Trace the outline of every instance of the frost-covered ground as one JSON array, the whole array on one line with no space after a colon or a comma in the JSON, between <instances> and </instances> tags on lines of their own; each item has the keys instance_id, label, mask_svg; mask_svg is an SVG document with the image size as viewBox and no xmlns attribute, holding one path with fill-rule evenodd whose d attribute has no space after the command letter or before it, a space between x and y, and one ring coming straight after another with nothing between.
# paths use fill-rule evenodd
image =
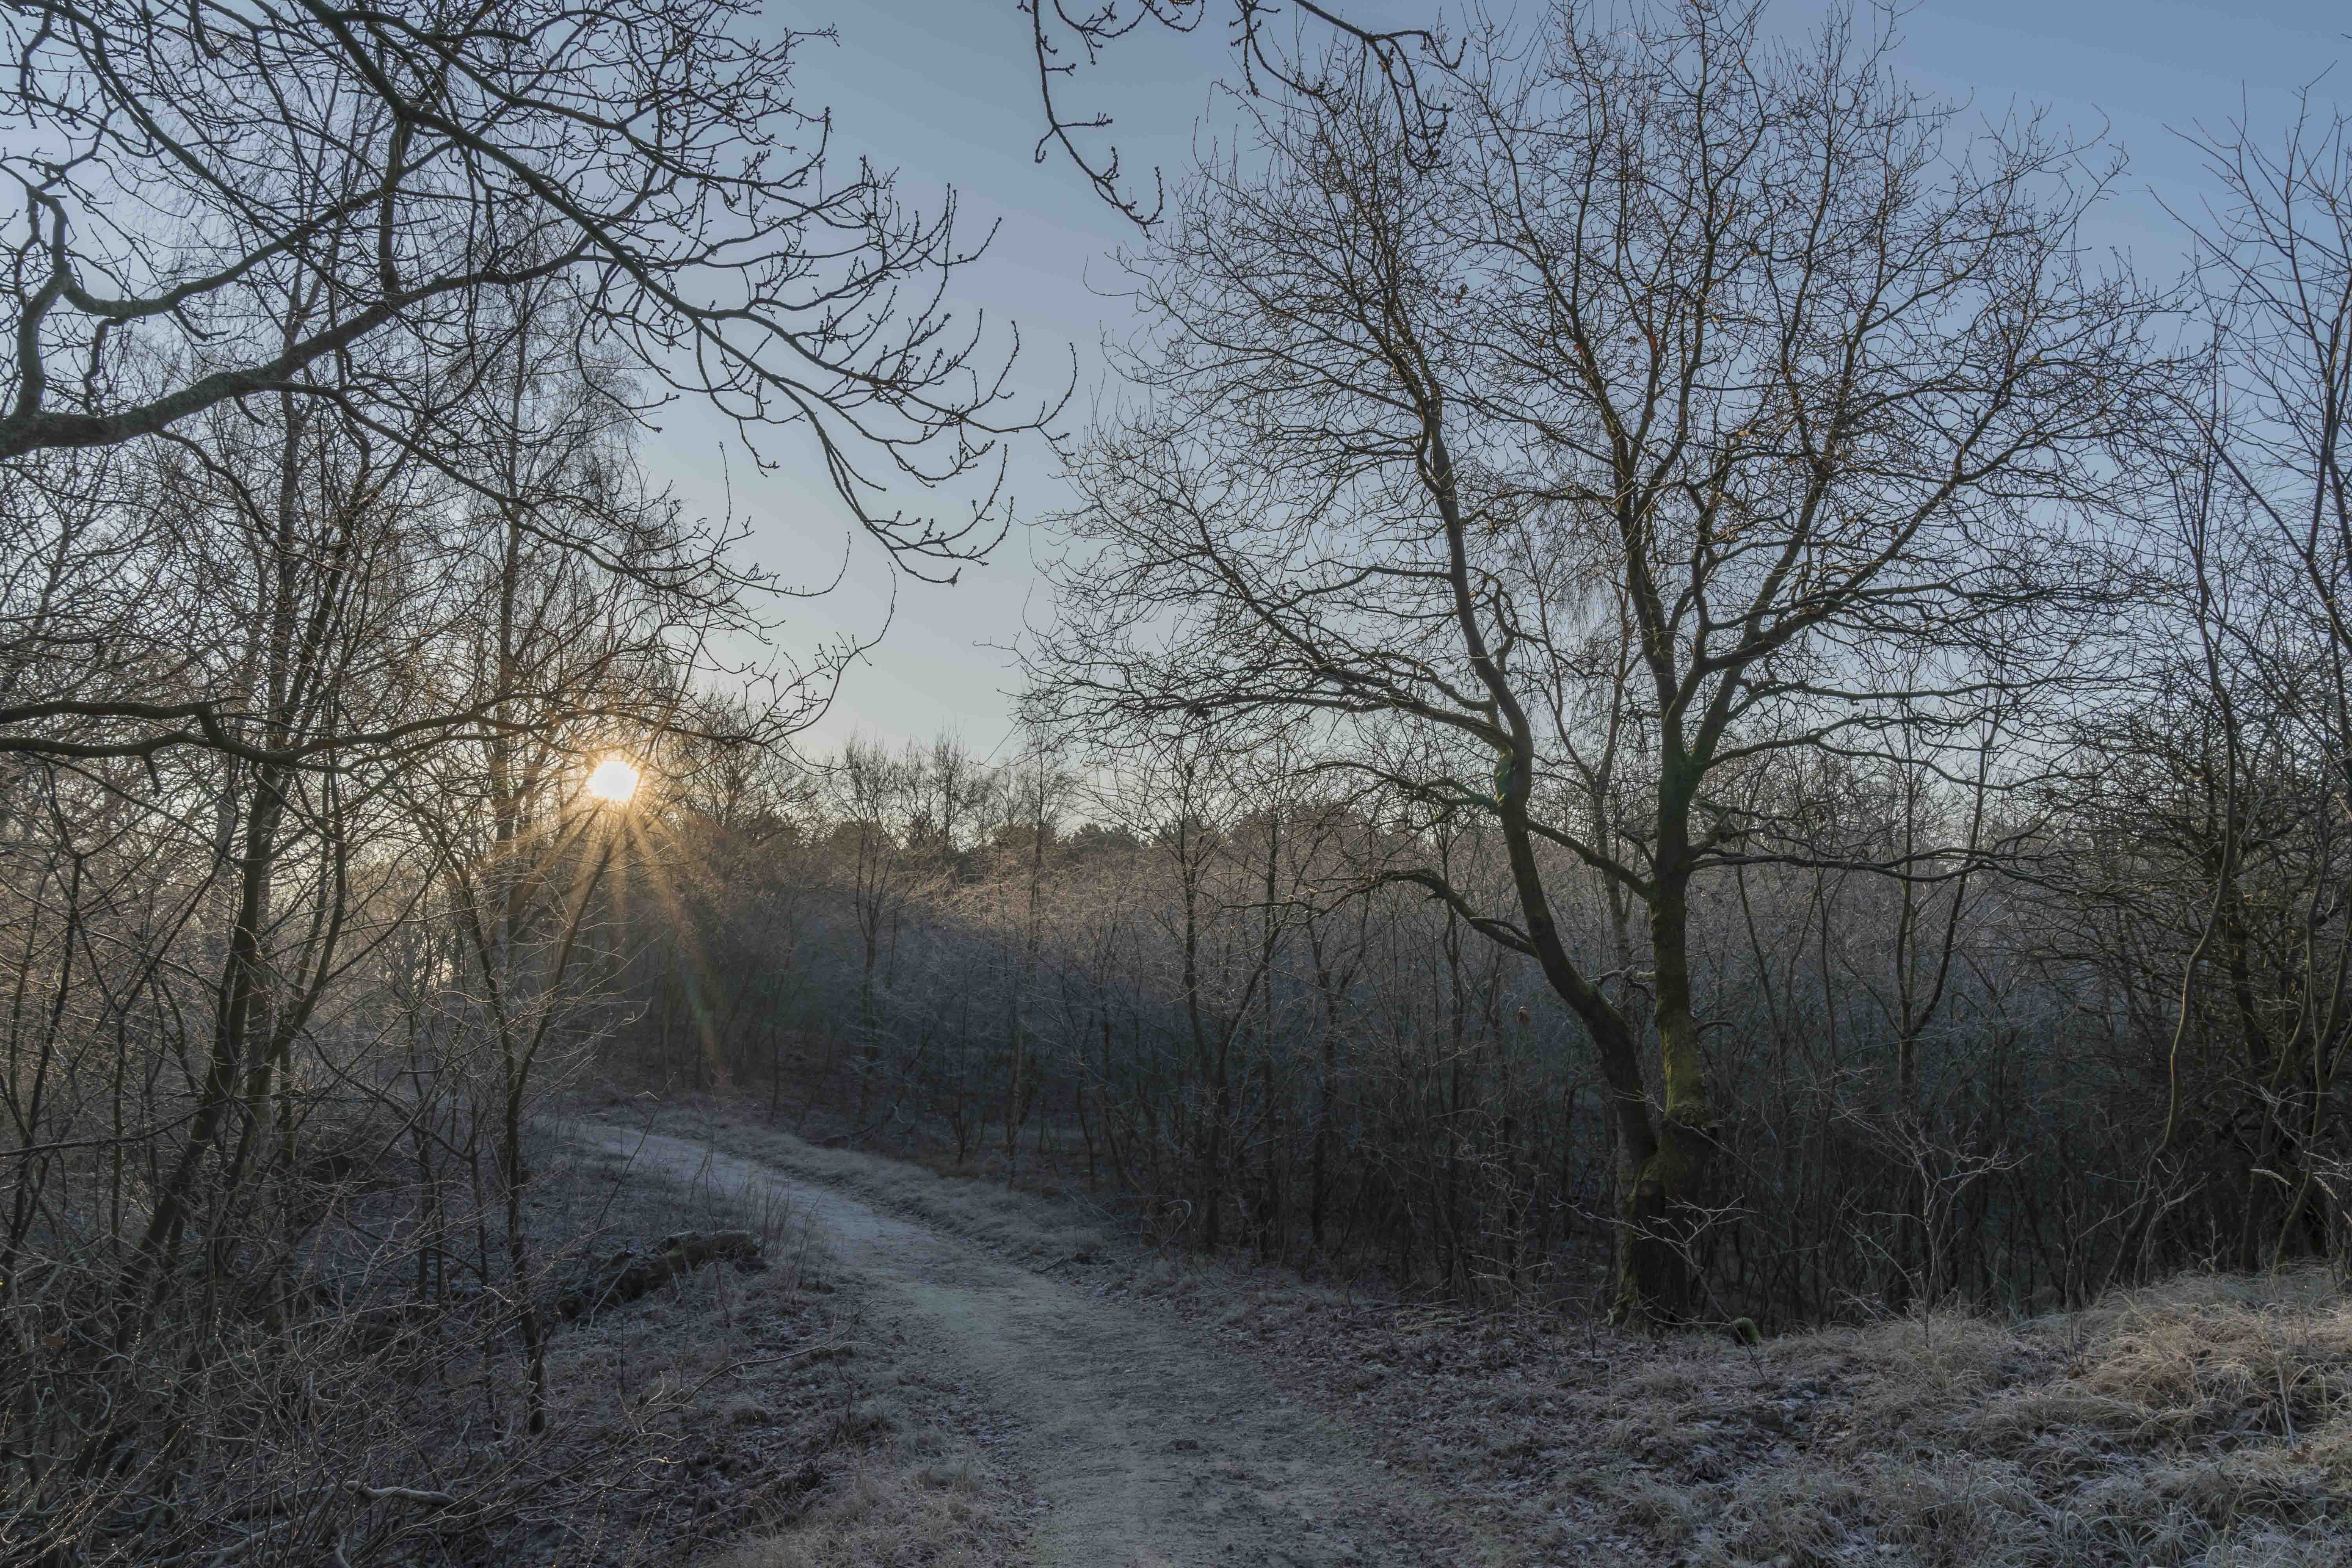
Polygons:
<instances>
[{"instance_id":1,"label":"frost-covered ground","mask_svg":"<svg viewBox=\"0 0 2352 1568\"><path fill-rule=\"evenodd\" d=\"M1785 1336L1748 1350L1711 1335L1622 1336L1554 1315L1486 1315L1398 1302L1266 1271L1182 1260L1131 1244L1108 1215L904 1163L809 1143L712 1100L655 1110L669 1165L684 1171L715 1147L740 1183L750 1173L848 1204L845 1219L812 1196L803 1211L842 1253L841 1273L922 1360L1000 1426L996 1549L1048 1561L1771 1564L2316 1568L2352 1562L2352 1300L2326 1275L2184 1279L2077 1313L2016 1322L1952 1313ZM930 1509L936 1500L871 1470L831 1480L804 1519L772 1521L729 1568L829 1562L982 1562L990 1557L855 1545L862 1520ZM1038 1526L1022 1545L1008 1521Z\"/></svg>"}]
</instances>

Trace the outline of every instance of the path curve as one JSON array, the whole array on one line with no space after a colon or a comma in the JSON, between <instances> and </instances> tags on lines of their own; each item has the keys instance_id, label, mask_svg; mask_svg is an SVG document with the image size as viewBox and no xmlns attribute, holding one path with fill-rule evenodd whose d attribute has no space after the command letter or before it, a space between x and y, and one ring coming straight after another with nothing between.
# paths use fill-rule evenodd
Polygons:
<instances>
[{"instance_id":1,"label":"path curve","mask_svg":"<svg viewBox=\"0 0 2352 1568\"><path fill-rule=\"evenodd\" d=\"M578 1141L650 1165L682 1182L704 1172L726 1185L761 1181L786 1190L828 1240L838 1263L862 1279L869 1310L938 1371L964 1378L1017 1429L1015 1459L1049 1507L1034 1538L1040 1564L1061 1568L1189 1568L1195 1564L1396 1565L1475 1562L1432 1495L1385 1468L1338 1427L1289 1400L1245 1360L1218 1347L1192 1326L1014 1265L983 1249L778 1166L730 1154L700 1142L590 1123L571 1127Z\"/></svg>"}]
</instances>

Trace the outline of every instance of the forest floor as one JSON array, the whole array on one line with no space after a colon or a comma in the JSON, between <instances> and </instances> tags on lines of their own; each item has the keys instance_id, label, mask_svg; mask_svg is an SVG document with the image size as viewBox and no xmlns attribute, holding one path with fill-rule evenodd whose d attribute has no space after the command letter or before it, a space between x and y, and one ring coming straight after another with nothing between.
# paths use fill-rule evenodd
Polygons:
<instances>
[{"instance_id":1,"label":"forest floor","mask_svg":"<svg viewBox=\"0 0 2352 1568\"><path fill-rule=\"evenodd\" d=\"M451 1542L455 1561L551 1565L699 1563L745 1537L793 1528L812 1543L834 1522L855 1519L863 1542L905 1544L899 1562L979 1564L1023 1562L1034 1499L1020 1474L992 1458L1003 1439L1001 1420L951 1369L892 1363L867 1330L861 1278L842 1268L831 1231L793 1182L751 1167L694 1168L606 1149L559 1117L532 1129L532 1226L556 1282L607 1279L614 1250L649 1258L666 1234L746 1230L763 1242L764 1266L754 1272L706 1265L633 1301L613 1302L579 1320L551 1324L549 1431L533 1446L528 1500L496 1535ZM521 1370L507 1344L491 1377L476 1380L486 1392L518 1384ZM891 1552L831 1558L803 1554L752 1562L890 1563ZM511 1410L491 1411L494 1427L511 1426ZM455 1464L475 1451L448 1444Z\"/></svg>"},{"instance_id":2,"label":"forest floor","mask_svg":"<svg viewBox=\"0 0 2352 1568\"><path fill-rule=\"evenodd\" d=\"M1017 1478L1004 1492L1036 1497L1017 1537L985 1543L933 1540L923 1520L896 1517L848 1487L836 1505L741 1542L718 1560L733 1568L799 1568L802 1564L1023 1562L1066 1565L1429 1563L1488 1561L1435 1491L1400 1476L1337 1422L1268 1384L1255 1357L1233 1354L1199 1325L1130 1303L1112 1263L1115 1242L1088 1231L1071 1236L1051 1219L991 1234L988 1215L967 1205L950 1226L890 1200L890 1183L914 1168L817 1148L785 1134L731 1121L689 1128L680 1119L655 1118L653 1129L611 1117L569 1122L564 1136L676 1181L739 1188L764 1181L791 1182L790 1200L823 1237L834 1274L856 1299L856 1317L845 1323L869 1379L924 1419L924 1384L971 1393L1001 1430L981 1434L992 1468ZM1018 1216L1018 1198L995 1217Z\"/></svg>"},{"instance_id":3,"label":"forest floor","mask_svg":"<svg viewBox=\"0 0 2352 1568\"><path fill-rule=\"evenodd\" d=\"M600 1158L677 1182L782 1191L828 1251L867 1398L867 1447L820 1475L708 1561L711 1568L816 1568L820 1564L1475 1564L1629 1563L1706 1568L2336 1568L2352 1559L2352 1299L2325 1275L2186 1279L2077 1312L2020 1322L1948 1313L1785 1336L1748 1350L1710 1335L1627 1336L1559 1317L1449 1310L1151 1250L1088 1206L804 1141L722 1101L625 1100L575 1100L560 1131Z\"/></svg>"}]
</instances>

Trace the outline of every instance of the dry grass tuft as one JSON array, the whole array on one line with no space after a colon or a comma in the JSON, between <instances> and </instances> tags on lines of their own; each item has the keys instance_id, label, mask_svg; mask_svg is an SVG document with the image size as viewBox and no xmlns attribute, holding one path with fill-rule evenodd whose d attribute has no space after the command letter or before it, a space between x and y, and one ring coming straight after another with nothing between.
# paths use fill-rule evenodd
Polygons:
<instances>
[{"instance_id":1,"label":"dry grass tuft","mask_svg":"<svg viewBox=\"0 0 2352 1568\"><path fill-rule=\"evenodd\" d=\"M991 1564L1015 1561L1019 1539L982 1505L981 1485L968 1468L901 1470L886 1460L858 1464L837 1492L804 1516L772 1531L760 1532L709 1561L709 1568L929 1568L933 1565Z\"/></svg>"},{"instance_id":2,"label":"dry grass tuft","mask_svg":"<svg viewBox=\"0 0 2352 1568\"><path fill-rule=\"evenodd\" d=\"M2266 1436L2295 1446L2324 1437L2327 1454L2339 1457L2352 1428L2352 1310L2318 1275L2270 1281L2267 1291L2250 1282L2198 1281L2130 1298L2106 1311L2079 1385L2147 1413L2141 1439L2218 1436L2230 1445Z\"/></svg>"}]
</instances>

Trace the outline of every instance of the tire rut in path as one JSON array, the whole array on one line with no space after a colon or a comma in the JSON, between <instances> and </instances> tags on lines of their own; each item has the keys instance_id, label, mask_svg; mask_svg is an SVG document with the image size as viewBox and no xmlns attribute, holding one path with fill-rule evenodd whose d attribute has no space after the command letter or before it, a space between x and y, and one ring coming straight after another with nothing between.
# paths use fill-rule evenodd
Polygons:
<instances>
[{"instance_id":1,"label":"tire rut in path","mask_svg":"<svg viewBox=\"0 0 2352 1568\"><path fill-rule=\"evenodd\" d=\"M788 1191L828 1242L841 1267L860 1278L873 1318L908 1341L903 1355L925 1359L926 1370L964 1377L1016 1430L1013 1458L1050 1506L1034 1536L1038 1563L1059 1568L1126 1568L1129 1564L1412 1564L1478 1561L1433 1495L1381 1468L1342 1430L1283 1396L1263 1373L1181 1322L1016 1266L983 1249L772 1164L730 1155L701 1142L577 1123L572 1136L684 1181L704 1172L726 1185L763 1182Z\"/></svg>"}]
</instances>

